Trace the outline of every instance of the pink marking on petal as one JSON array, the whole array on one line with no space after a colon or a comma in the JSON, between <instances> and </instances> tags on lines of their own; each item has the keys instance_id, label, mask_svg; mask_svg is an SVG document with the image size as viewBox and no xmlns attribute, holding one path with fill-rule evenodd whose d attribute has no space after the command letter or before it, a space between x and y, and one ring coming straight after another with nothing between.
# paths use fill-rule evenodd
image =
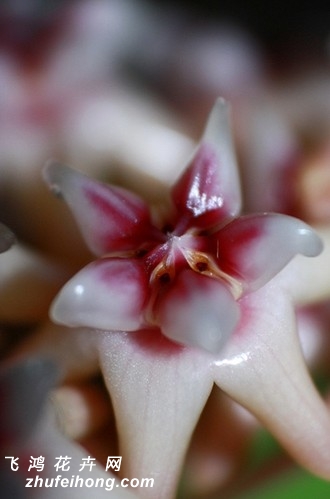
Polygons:
<instances>
[{"instance_id":1,"label":"pink marking on petal","mask_svg":"<svg viewBox=\"0 0 330 499\"><path fill-rule=\"evenodd\" d=\"M310 227L299 220L289 216L274 214L257 214L238 218L230 223L214 235L215 252L219 268L242 282L246 291L253 291L262 286L282 270L295 255L300 254L307 256L317 256L322 249L322 241Z\"/></svg>"},{"instance_id":2,"label":"pink marking on petal","mask_svg":"<svg viewBox=\"0 0 330 499\"><path fill-rule=\"evenodd\" d=\"M181 222L189 220L188 224L202 226L206 228L222 223L225 218L235 216L240 210L240 191L237 170L229 128L228 111L224 102L219 100L212 111L200 144L187 168L172 189L172 198L180 214Z\"/></svg>"},{"instance_id":3,"label":"pink marking on petal","mask_svg":"<svg viewBox=\"0 0 330 499\"><path fill-rule=\"evenodd\" d=\"M163 335L159 328L152 328L138 331L131 336L131 340L132 344L135 344L137 350L141 351L144 355L157 355L157 357L167 357L169 358L176 355L180 355L184 347L184 346L175 342Z\"/></svg>"},{"instance_id":4,"label":"pink marking on petal","mask_svg":"<svg viewBox=\"0 0 330 499\"><path fill-rule=\"evenodd\" d=\"M196 217L199 225L211 226L219 222L223 217L223 213L226 213L225 202L220 183L218 177L218 170L220 166L212 147L206 144L202 144L198 150L190 165L181 178L175 185L172 194L174 202L180 214L184 213L189 217L193 217L196 224Z\"/></svg>"},{"instance_id":5,"label":"pink marking on petal","mask_svg":"<svg viewBox=\"0 0 330 499\"><path fill-rule=\"evenodd\" d=\"M83 236L89 248L97 255L102 255L106 253L127 250L135 250L157 236L156 230L152 227L148 208L144 201L134 194L124 189L103 184L67 167L58 164L51 161L44 170L44 178L55 193L63 196L71 210L79 226Z\"/></svg>"},{"instance_id":6,"label":"pink marking on petal","mask_svg":"<svg viewBox=\"0 0 330 499\"><path fill-rule=\"evenodd\" d=\"M140 329L145 324L143 312L149 296L148 276L141 260L112 258L105 258L91 263L72 278L62 289L52 306L52 316L54 321L70 326L81 326L113 331L132 331Z\"/></svg>"}]
</instances>

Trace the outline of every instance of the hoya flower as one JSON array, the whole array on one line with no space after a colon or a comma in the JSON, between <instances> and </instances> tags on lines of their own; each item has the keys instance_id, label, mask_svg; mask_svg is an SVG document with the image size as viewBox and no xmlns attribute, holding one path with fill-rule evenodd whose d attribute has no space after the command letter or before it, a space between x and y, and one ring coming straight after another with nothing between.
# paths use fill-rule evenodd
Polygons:
<instances>
[{"instance_id":1,"label":"hoya flower","mask_svg":"<svg viewBox=\"0 0 330 499\"><path fill-rule=\"evenodd\" d=\"M173 208L166 219L156 226L145 203L131 192L94 181L66 167L52 163L47 167L45 175L52 189L64 197L76 217L89 248L101 258L83 270L65 286L53 307L53 316L58 322L74 326L82 326L115 331L134 331L158 326L166 337L185 345L202 347L212 352L219 352L237 325L241 315L240 298L262 286L281 270L295 254L300 253L309 256L317 255L321 249L321 241L306 224L295 219L275 214L260 214L238 218L241 203L236 170L228 133L225 106L220 100L211 116L200 146L187 168L171 190ZM286 239L286 244L280 243L280 237Z\"/></svg>"},{"instance_id":2,"label":"hoya flower","mask_svg":"<svg viewBox=\"0 0 330 499\"><path fill-rule=\"evenodd\" d=\"M149 210L142 199L123 189L102 184L68 168L52 162L46 167L45 177L52 190L69 204L88 246L99 258L83 269L66 284L53 304L52 317L57 322L76 327L83 326L98 330L96 337L102 369L114 405L125 472L128 476L155 476L157 497L172 497L191 434L214 383L256 415L279 439L299 462L323 476L330 477L330 420L325 406L309 378L296 335L292 296L295 291L293 281L281 271L295 255L317 256L323 247L320 239L305 223L287 216L275 214L240 215L241 199L238 175L231 142L226 104L220 99L212 111L200 144L187 167L170 191L170 207L166 218Z\"/></svg>"}]
</instances>

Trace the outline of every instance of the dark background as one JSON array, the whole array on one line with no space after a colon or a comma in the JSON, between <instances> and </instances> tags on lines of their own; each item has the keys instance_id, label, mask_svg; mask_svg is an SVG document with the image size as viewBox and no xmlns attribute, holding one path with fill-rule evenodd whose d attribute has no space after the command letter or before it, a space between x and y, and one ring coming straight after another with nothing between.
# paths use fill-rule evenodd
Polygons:
<instances>
[{"instance_id":1,"label":"dark background","mask_svg":"<svg viewBox=\"0 0 330 499\"><path fill-rule=\"evenodd\" d=\"M293 2L289 0L281 0L274 2L270 2L259 0L234 0L199 0L163 0L155 1L150 0L151 4L181 6L188 10L191 16L197 19L211 20L215 19L238 23L243 27L248 29L263 42L266 49L271 53L284 61L291 57L305 58L312 56L321 58L328 55L326 51L329 44L330 34L330 5L326 2L318 0L311 2Z\"/></svg>"}]
</instances>

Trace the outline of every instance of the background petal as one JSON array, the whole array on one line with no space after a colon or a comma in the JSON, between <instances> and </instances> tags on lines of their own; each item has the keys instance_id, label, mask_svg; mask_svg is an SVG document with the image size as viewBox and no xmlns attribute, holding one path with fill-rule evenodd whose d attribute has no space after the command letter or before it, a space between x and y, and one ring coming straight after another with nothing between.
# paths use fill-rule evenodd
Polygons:
<instances>
[{"instance_id":1,"label":"background petal","mask_svg":"<svg viewBox=\"0 0 330 499\"><path fill-rule=\"evenodd\" d=\"M1 253L7 250L13 245L15 241L15 237L13 233L4 225L0 223L0 253Z\"/></svg>"}]
</instances>

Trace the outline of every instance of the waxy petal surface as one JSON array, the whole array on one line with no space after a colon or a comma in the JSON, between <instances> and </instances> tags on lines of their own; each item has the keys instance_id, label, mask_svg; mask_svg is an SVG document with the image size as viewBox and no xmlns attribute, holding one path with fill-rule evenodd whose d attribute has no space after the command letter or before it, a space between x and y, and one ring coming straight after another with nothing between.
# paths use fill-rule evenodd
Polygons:
<instances>
[{"instance_id":1,"label":"waxy petal surface","mask_svg":"<svg viewBox=\"0 0 330 499\"><path fill-rule=\"evenodd\" d=\"M64 286L53 304L51 312L53 321L71 326L81 326L114 331L131 331L139 329L144 324L143 312L148 293L148 279L141 261L132 259L104 258L91 263L77 274Z\"/></svg>"},{"instance_id":2,"label":"waxy petal surface","mask_svg":"<svg viewBox=\"0 0 330 499\"><path fill-rule=\"evenodd\" d=\"M243 284L243 292L256 290L265 284L277 274L295 255L300 254L307 256L316 256L321 252L323 247L321 239L308 225L301 221L292 217L276 214L258 214L240 217L231 222L214 235L215 251L220 268L225 272L234 277Z\"/></svg>"},{"instance_id":3,"label":"waxy petal surface","mask_svg":"<svg viewBox=\"0 0 330 499\"><path fill-rule=\"evenodd\" d=\"M240 314L239 307L226 285L219 281L189 270L184 270L178 276L173 286L159 300L157 306L158 320L164 335L176 342L194 347L198 347L213 353L219 352L230 336L238 322Z\"/></svg>"},{"instance_id":4,"label":"waxy petal surface","mask_svg":"<svg viewBox=\"0 0 330 499\"><path fill-rule=\"evenodd\" d=\"M92 179L70 168L51 161L46 166L44 172L44 178L56 195L63 197L70 208L76 220L87 245L93 253L99 256L111 252L137 249L152 237L155 231L151 226L149 210L144 201L131 192L121 188L107 185Z\"/></svg>"},{"instance_id":5,"label":"waxy petal surface","mask_svg":"<svg viewBox=\"0 0 330 499\"><path fill-rule=\"evenodd\" d=\"M151 477L155 479L153 488L143 488L143 498L169 499L174 496L183 461L191 435L213 386L209 355L202 351L180 347L170 342L155 329L133 333L102 333L98 342L101 360L101 366L115 411L119 438L120 453L123 457L121 470L122 476L142 478Z\"/></svg>"},{"instance_id":6,"label":"waxy petal surface","mask_svg":"<svg viewBox=\"0 0 330 499\"><path fill-rule=\"evenodd\" d=\"M196 151L189 165L173 187L172 198L178 210L180 218L194 220L189 223L206 228L220 223L223 219L237 215L241 206L241 195L236 162L232 142L229 125L228 109L227 104L219 98L211 113L204 134Z\"/></svg>"},{"instance_id":7,"label":"waxy petal surface","mask_svg":"<svg viewBox=\"0 0 330 499\"><path fill-rule=\"evenodd\" d=\"M241 201L238 177L228 124L227 105L219 100L212 113L195 156L171 191L176 214L170 213L162 232L152 227L148 208L138 197L121 189L104 185L69 169L52 163L45 169L45 177L52 189L66 200L78 222L89 248L97 254L106 256L82 270L64 287L53 307L53 319L64 324L99 329L96 339L101 366L114 408L119 438L119 454L123 456L122 476L130 478L155 478L155 487L143 490L144 498L168 499L174 495L187 448L194 428L215 381L222 390L257 416L302 465L326 478L330 478L330 417L306 370L295 329L295 320L290 291L290 280L271 279L298 253L312 257L321 251L321 242L308 226L294 219L276 215L256 215L233 220L239 214Z\"/></svg>"},{"instance_id":8,"label":"waxy petal surface","mask_svg":"<svg viewBox=\"0 0 330 499\"><path fill-rule=\"evenodd\" d=\"M219 387L254 414L273 434L297 461L312 472L328 479L330 478L330 417L324 402L313 385L305 364L296 332L296 322L290 296L271 283L262 289L243 298L242 303L242 317L240 325L219 359L214 362L214 378Z\"/></svg>"},{"instance_id":9,"label":"waxy petal surface","mask_svg":"<svg viewBox=\"0 0 330 499\"><path fill-rule=\"evenodd\" d=\"M330 230L328 226L324 227L317 227L317 232L321 238L324 246L322 253L316 258L309 260L299 255L291 261L287 267L274 278L274 282L281 288L287 289L292 297L295 305L307 305L328 300L330 293L330 268L329 264L330 258Z\"/></svg>"}]
</instances>

